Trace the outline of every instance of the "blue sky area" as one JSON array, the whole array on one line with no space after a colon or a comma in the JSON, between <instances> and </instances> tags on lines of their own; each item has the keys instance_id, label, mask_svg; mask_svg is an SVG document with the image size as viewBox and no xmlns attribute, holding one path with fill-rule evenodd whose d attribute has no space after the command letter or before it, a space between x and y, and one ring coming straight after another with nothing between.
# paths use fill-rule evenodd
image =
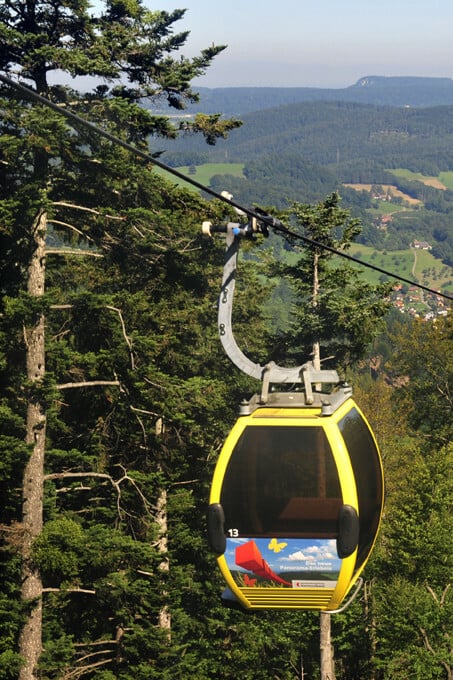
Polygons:
<instances>
[{"instance_id":1,"label":"blue sky area","mask_svg":"<svg viewBox=\"0 0 453 680\"><path fill-rule=\"evenodd\" d=\"M453 2L449 0L432 0L428 3L420 0L382 0L378 2L325 0L314 2L310 0L250 0L226 2L222 0L159 0L155 2L143 0L148 8L170 11L176 8L187 8L185 18L174 26L176 31L190 30L190 36L181 54L192 56L211 44L227 44L228 48L216 60L205 76L195 81L195 85L211 87L250 86L307 87L347 87L366 75L453 77L453 41L451 35L453 23Z\"/></svg>"}]
</instances>

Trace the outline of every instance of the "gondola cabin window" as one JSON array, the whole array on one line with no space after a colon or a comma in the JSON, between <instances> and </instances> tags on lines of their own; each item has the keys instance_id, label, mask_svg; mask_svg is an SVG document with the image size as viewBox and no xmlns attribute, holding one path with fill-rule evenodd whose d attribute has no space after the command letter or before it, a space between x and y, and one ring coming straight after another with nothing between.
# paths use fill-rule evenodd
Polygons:
<instances>
[{"instance_id":1,"label":"gondola cabin window","mask_svg":"<svg viewBox=\"0 0 453 680\"><path fill-rule=\"evenodd\" d=\"M342 504L342 497L337 469L330 445L324 431L318 427L274 426L250 426L245 428L231 455L223 483L220 502L225 514L225 528L228 535L249 536L326 537L336 537L339 511Z\"/></svg>"}]
</instances>

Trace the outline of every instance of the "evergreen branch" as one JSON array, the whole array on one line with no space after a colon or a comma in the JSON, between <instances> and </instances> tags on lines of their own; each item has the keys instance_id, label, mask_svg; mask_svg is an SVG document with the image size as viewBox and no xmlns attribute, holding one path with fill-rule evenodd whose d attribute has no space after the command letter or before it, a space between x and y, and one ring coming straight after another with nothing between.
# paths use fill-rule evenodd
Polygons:
<instances>
[{"instance_id":1,"label":"evergreen branch","mask_svg":"<svg viewBox=\"0 0 453 680\"><path fill-rule=\"evenodd\" d=\"M128 346L131 360L131 369L134 370L135 366L134 358L132 350L132 342L127 334L124 319L121 311L119 308L106 304L104 308L117 313L119 318L122 329L123 336L127 345ZM58 310L69 309L75 308L73 304L56 304L50 306L50 309ZM120 384L118 380L111 384ZM65 388L60 386L60 390Z\"/></svg>"}]
</instances>

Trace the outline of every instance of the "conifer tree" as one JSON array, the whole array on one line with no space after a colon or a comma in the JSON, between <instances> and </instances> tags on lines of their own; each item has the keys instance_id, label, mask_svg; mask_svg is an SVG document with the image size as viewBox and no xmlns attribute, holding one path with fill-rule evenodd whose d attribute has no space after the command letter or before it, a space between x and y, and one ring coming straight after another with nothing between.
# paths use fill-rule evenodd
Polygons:
<instances>
[{"instance_id":1,"label":"conifer tree","mask_svg":"<svg viewBox=\"0 0 453 680\"><path fill-rule=\"evenodd\" d=\"M432 323L420 320L402 324L392 334L393 355L388 368L397 387L393 395L393 407L399 418L405 418L407 432L391 462L397 473L397 485L390 485L387 502L387 520L384 527L380 557L377 567L378 580L376 597L378 649L376 665L387 677L404 673L422 676L427 679L453 677L453 665L451 656L453 603L451 588L451 566L453 558L453 527L451 510L453 499L452 471L453 451L451 443L453 431L452 403L452 320L450 314Z\"/></svg>"},{"instance_id":2,"label":"conifer tree","mask_svg":"<svg viewBox=\"0 0 453 680\"><path fill-rule=\"evenodd\" d=\"M300 364L312 357L314 344L319 343L322 351L322 360L338 369L345 369L363 356L377 328L376 321L383 317L388 307L385 297L390 289L388 284L373 286L361 280L359 271L323 247L346 252L361 229L359 219L351 218L348 210L342 208L339 194L335 192L315 205L295 203L290 215L295 223L295 231L321 245L307 243L297 244L297 250L300 254L294 265L284 265L278 268L279 273L289 281L293 290L291 327L287 333L282 333L277 344L283 351L293 355Z\"/></svg>"},{"instance_id":3,"label":"conifer tree","mask_svg":"<svg viewBox=\"0 0 453 680\"><path fill-rule=\"evenodd\" d=\"M206 249L194 243L194 223L200 211L200 200L172 188L149 168L87 130L70 127L63 118L8 86L1 86L0 154L3 169L0 200L2 251L2 332L7 339L3 355L2 421L19 454L16 461L5 455L5 470L11 464L10 509L3 514L5 544L15 557L4 561L3 572L18 613L2 653L2 676L30 680L43 674L78 678L108 666L118 678L124 670L144 666L147 678L156 662L155 646L161 635L158 622L168 608L169 591L162 584L170 549L165 543L164 499L172 485L186 485L187 464L172 475L172 449L196 458L194 423L200 408L205 414L220 407L218 399L199 405L212 377L198 370L202 354L182 365L179 356L186 342L201 343L200 332L211 309L204 301L194 316L194 299L205 300L207 277L194 274L194 254ZM173 137L176 133L167 116L155 116L141 105L147 96L177 108L196 98L189 81L204 71L223 47L212 47L190 60L170 56L184 44L187 34L173 34L173 25L184 12L149 12L140 1L107 3L99 16L91 14L88 2L7 2L0 10L2 38L0 69L61 106L67 106L144 150L149 136ZM212 117L196 119L191 127L204 134L209 144L239 123ZM95 76L98 84L88 93L55 82L54 72L72 77ZM12 485L23 463L22 501ZM190 507L190 494L180 494L182 506ZM185 313L192 317L186 329L183 324ZM187 272L175 290L180 270ZM94 615L101 606L102 620ZM2 451L12 444L3 440ZM146 635L147 645L137 643Z\"/></svg>"},{"instance_id":4,"label":"conifer tree","mask_svg":"<svg viewBox=\"0 0 453 680\"><path fill-rule=\"evenodd\" d=\"M302 363L311 360L316 370L320 370L322 360L327 359L333 367L345 369L362 357L376 329L376 323L385 313L387 305L383 298L388 286L371 286L360 281L357 271L346 265L334 266L332 250L347 250L354 239L360 232L359 220L350 218L349 211L341 209L339 193L334 193L315 205L297 203L292 207L297 230L314 243L305 243L296 264L279 266L280 273L292 284L294 293L292 327L278 339L278 345L297 357L297 362ZM329 613L320 612L320 678L326 680L335 678L334 654L331 639L331 617Z\"/></svg>"}]
</instances>

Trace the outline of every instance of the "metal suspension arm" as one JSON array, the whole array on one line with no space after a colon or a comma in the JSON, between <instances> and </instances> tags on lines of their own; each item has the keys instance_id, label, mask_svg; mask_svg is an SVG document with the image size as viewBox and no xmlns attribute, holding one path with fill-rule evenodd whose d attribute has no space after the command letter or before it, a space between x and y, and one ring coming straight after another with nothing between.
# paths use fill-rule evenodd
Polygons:
<instances>
[{"instance_id":1,"label":"metal suspension arm","mask_svg":"<svg viewBox=\"0 0 453 680\"><path fill-rule=\"evenodd\" d=\"M324 370L316 371L310 362L296 367L283 367L271 362L265 365L261 365L250 360L237 345L232 328L232 313L237 265L237 261L241 237L253 237L254 233L259 230L256 225L233 223L220 227L216 227L206 221L203 225L203 232L210 234L214 232L226 232L226 251L221 289L218 308L218 326L221 343L228 357L244 373L261 381L267 394L267 386L271 383L281 384L286 383L304 383L308 403L313 402L312 384L319 383L327 383L336 384L340 381L337 372L333 370Z\"/></svg>"}]
</instances>

